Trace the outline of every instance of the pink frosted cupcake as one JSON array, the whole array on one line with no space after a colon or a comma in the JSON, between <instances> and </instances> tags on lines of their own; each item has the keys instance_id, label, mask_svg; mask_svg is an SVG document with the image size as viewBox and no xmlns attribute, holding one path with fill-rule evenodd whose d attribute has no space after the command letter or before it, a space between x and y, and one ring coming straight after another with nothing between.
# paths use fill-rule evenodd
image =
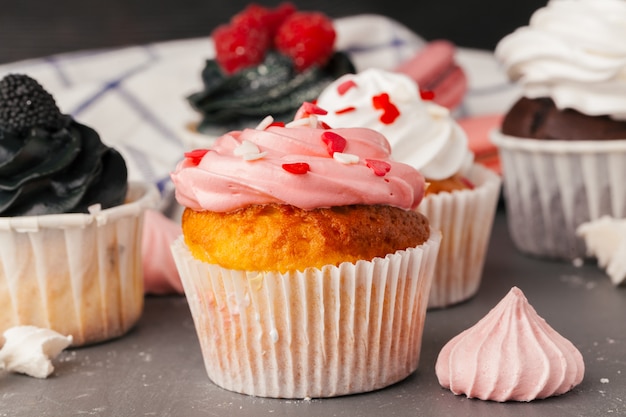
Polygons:
<instances>
[{"instance_id":1,"label":"pink frosted cupcake","mask_svg":"<svg viewBox=\"0 0 626 417\"><path fill-rule=\"evenodd\" d=\"M328 87L319 98L318 105L328 113L319 118L332 127L363 126L379 131L387 137L393 149L392 155L396 160L411 165L422 173L429 184L426 196L418 208L429 220L432 228L442 231L442 240L428 307L445 307L468 299L476 293L479 287L501 183L499 176L481 165L473 163L473 155L469 149L465 133L450 116L448 109L421 97L418 87L413 80L404 75L377 69L368 69L356 75L351 74L341 77Z\"/></svg>"},{"instance_id":2,"label":"pink frosted cupcake","mask_svg":"<svg viewBox=\"0 0 626 417\"><path fill-rule=\"evenodd\" d=\"M33 79L25 75L11 74L0 80L0 300L0 333L13 326L28 325L52 329L66 336L72 336L74 346L104 341L125 334L137 321L143 309L143 283L140 246L143 210L157 202L158 193L153 185L127 182L126 164L119 153L103 144L95 131L60 113L52 97Z\"/></svg>"},{"instance_id":3,"label":"pink frosted cupcake","mask_svg":"<svg viewBox=\"0 0 626 417\"><path fill-rule=\"evenodd\" d=\"M267 124L222 136L211 149L189 152L172 175L178 200L186 209L182 219L183 235L172 247L196 327L208 375L213 382L226 389L257 396L291 398L328 397L371 391L398 382L417 370L425 315L440 235L431 231L426 218L414 210L424 195L424 179L413 167L389 160L390 146L381 134L368 129L325 129L318 126L313 105L304 106L301 119L284 127Z\"/></svg>"}]
</instances>

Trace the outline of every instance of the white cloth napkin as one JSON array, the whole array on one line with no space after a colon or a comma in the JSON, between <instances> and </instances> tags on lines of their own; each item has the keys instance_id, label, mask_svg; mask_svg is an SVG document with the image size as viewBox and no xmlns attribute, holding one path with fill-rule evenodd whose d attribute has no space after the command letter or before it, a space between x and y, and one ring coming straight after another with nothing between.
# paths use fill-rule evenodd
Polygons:
<instances>
[{"instance_id":1,"label":"white cloth napkin","mask_svg":"<svg viewBox=\"0 0 626 417\"><path fill-rule=\"evenodd\" d=\"M62 112L73 115L78 121L96 129L105 143L118 149L124 156L129 168L129 179L153 182L164 192L170 187L169 174L183 155L183 138L187 124L199 120L199 115L188 105L185 96L202 88L200 74L206 60L214 56L213 45L207 33L207 37L134 46L110 50L90 50L0 65L0 76L10 73L25 73L36 79L55 97ZM337 48L349 53L358 71L371 67L390 69L409 58L425 44L425 40L394 20L378 15L357 15L336 20ZM465 117L493 113L503 113L519 92L510 84L489 51L458 48L457 59L468 77L469 89L457 115Z\"/></svg>"}]
</instances>

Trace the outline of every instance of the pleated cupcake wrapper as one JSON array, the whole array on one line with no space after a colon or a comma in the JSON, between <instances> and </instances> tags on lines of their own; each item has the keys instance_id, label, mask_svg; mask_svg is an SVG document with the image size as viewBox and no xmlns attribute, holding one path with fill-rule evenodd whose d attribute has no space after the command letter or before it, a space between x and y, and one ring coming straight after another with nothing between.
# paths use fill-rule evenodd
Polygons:
<instances>
[{"instance_id":1,"label":"pleated cupcake wrapper","mask_svg":"<svg viewBox=\"0 0 626 417\"><path fill-rule=\"evenodd\" d=\"M492 134L492 140L499 148L503 166L504 186L508 224L512 240L519 250L532 255L570 260L585 257L586 251L584 240L576 235L576 228L582 223L607 215L618 218L626 217L626 140L602 141L552 141L509 137L495 130Z\"/></svg>"},{"instance_id":2,"label":"pleated cupcake wrapper","mask_svg":"<svg viewBox=\"0 0 626 417\"><path fill-rule=\"evenodd\" d=\"M138 320L143 308L143 279L141 267L141 238L143 211L157 203L159 197L156 188L152 184L130 183L126 204L101 211L95 206L90 214L70 214L0 218L0 333L15 325L33 325L54 330L64 335L73 335L73 346L89 344L117 337L128 331Z\"/></svg>"},{"instance_id":3,"label":"pleated cupcake wrapper","mask_svg":"<svg viewBox=\"0 0 626 417\"><path fill-rule=\"evenodd\" d=\"M439 232L433 232L429 241L423 245L370 261L362 261L290 273L234 271L198 261L189 252L182 237L171 246L182 280L199 339L208 376L217 385L229 390L256 396L283 398L304 398L329 397L376 390L402 380L417 369L421 346L425 314L440 237Z\"/></svg>"},{"instance_id":4,"label":"pleated cupcake wrapper","mask_svg":"<svg viewBox=\"0 0 626 417\"><path fill-rule=\"evenodd\" d=\"M442 238L429 300L428 308L440 308L449 306L471 298L479 288L501 186L501 179L496 173L478 164L474 164L467 176L474 185L474 189L434 194L425 197L417 209L429 219L431 228L441 230Z\"/></svg>"}]
</instances>

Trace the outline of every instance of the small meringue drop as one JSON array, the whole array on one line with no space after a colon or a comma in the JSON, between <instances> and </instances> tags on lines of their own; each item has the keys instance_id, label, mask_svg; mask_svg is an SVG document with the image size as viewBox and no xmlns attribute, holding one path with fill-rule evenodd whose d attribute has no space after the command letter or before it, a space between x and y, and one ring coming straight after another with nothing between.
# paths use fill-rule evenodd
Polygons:
<instances>
[{"instance_id":1,"label":"small meringue drop","mask_svg":"<svg viewBox=\"0 0 626 417\"><path fill-rule=\"evenodd\" d=\"M456 395L464 394L469 398L475 398L500 402L511 401L530 401L558 395L568 392L582 381L584 374L584 362L580 352L573 344L558 333L535 311L519 288L514 287L489 313L473 326L451 339L440 351L435 367L436 375L442 387L450 389Z\"/></svg>"},{"instance_id":2,"label":"small meringue drop","mask_svg":"<svg viewBox=\"0 0 626 417\"><path fill-rule=\"evenodd\" d=\"M54 370L51 360L55 358L66 348L72 343L72 336L64 336L53 330L27 325L17 326L7 329L3 334L5 342L0 351L0 369L6 369L7 371L25 374L34 377L43 379L48 377Z\"/></svg>"}]
</instances>

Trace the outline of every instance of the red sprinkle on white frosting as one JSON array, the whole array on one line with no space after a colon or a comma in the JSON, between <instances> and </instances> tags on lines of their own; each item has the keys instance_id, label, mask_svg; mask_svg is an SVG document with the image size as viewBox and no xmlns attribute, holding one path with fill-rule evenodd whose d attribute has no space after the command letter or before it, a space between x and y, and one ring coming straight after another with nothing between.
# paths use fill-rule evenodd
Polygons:
<instances>
[{"instance_id":1,"label":"red sprinkle on white frosting","mask_svg":"<svg viewBox=\"0 0 626 417\"><path fill-rule=\"evenodd\" d=\"M390 124L394 123L396 119L400 116L400 112L394 103L392 102L388 93L382 93L372 97L372 103L374 108L378 110L383 110L379 120L385 124Z\"/></svg>"},{"instance_id":2,"label":"red sprinkle on white frosting","mask_svg":"<svg viewBox=\"0 0 626 417\"><path fill-rule=\"evenodd\" d=\"M337 87L337 91L339 95L343 95L349 90L352 88L357 87L356 81L352 80L346 80L338 85Z\"/></svg>"},{"instance_id":3,"label":"red sprinkle on white frosting","mask_svg":"<svg viewBox=\"0 0 626 417\"><path fill-rule=\"evenodd\" d=\"M344 107L346 108L339 109L334 112L336 114L342 114L352 112L356 110L357 109L353 106L348 106L350 107Z\"/></svg>"},{"instance_id":4,"label":"red sprinkle on white frosting","mask_svg":"<svg viewBox=\"0 0 626 417\"><path fill-rule=\"evenodd\" d=\"M405 75L380 69L370 68L355 74L347 74L334 81L321 93L317 101L317 105L327 110L329 114L318 116L320 120L335 128L359 126L374 129L382 133L392 145L394 159L412 165L426 177L433 180L445 179L455 174L464 175L467 168L471 166L473 159L465 133L450 115L449 110L430 100L427 93L420 93L418 85L410 78ZM341 95L338 93L339 85L355 83L359 88L350 88ZM351 111L342 111L350 107Z\"/></svg>"}]
</instances>

